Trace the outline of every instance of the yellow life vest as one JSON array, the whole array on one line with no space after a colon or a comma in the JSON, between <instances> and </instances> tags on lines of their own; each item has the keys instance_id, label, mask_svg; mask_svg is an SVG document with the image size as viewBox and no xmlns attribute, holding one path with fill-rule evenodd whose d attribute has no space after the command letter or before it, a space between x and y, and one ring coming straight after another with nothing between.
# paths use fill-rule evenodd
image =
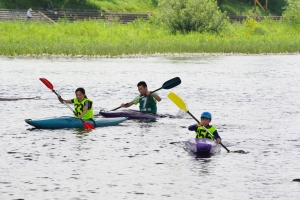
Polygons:
<instances>
[{"instance_id":1,"label":"yellow life vest","mask_svg":"<svg viewBox=\"0 0 300 200\"><path fill-rule=\"evenodd\" d=\"M216 139L212 136L213 134L216 130L217 129L213 126L212 126L209 128L206 129L210 132L208 132L202 127L204 126L199 126L198 128L197 126L196 133L196 138L208 138L212 140L214 140Z\"/></svg>"},{"instance_id":2,"label":"yellow life vest","mask_svg":"<svg viewBox=\"0 0 300 200\"><path fill-rule=\"evenodd\" d=\"M78 118L78 116L82 114L85 102L88 101L91 103L91 108L87 110L85 114L82 118L84 120L86 120L94 118L93 107L92 103L93 103L90 99L86 98L84 98L80 103L77 98L75 98L73 99L74 103L74 108L75 110L74 117Z\"/></svg>"}]
</instances>

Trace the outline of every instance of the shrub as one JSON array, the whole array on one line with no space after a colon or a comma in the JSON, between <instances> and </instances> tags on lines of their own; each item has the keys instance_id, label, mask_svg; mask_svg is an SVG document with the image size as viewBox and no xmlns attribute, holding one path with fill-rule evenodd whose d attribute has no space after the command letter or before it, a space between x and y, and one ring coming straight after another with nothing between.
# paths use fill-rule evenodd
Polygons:
<instances>
[{"instance_id":1,"label":"shrub","mask_svg":"<svg viewBox=\"0 0 300 200\"><path fill-rule=\"evenodd\" d=\"M168 28L172 33L176 33L178 31L184 33L193 31L202 32L220 32L226 25L229 21L225 13L222 13L217 5L217 0L161 0L158 5L159 12L157 16L158 21Z\"/></svg>"},{"instance_id":2,"label":"shrub","mask_svg":"<svg viewBox=\"0 0 300 200\"><path fill-rule=\"evenodd\" d=\"M283 13L283 17L284 21L295 25L300 23L300 1L298 0L285 0L287 1L287 5L284 9L286 10Z\"/></svg>"}]
</instances>

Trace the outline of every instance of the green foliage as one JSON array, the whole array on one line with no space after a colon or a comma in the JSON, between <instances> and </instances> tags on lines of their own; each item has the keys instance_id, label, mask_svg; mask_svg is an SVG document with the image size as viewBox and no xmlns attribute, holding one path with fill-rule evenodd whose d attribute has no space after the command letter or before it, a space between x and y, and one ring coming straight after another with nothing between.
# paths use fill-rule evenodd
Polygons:
<instances>
[{"instance_id":1,"label":"green foliage","mask_svg":"<svg viewBox=\"0 0 300 200\"><path fill-rule=\"evenodd\" d=\"M108 56L136 54L175 53L263 53L275 53L300 52L300 42L299 38L300 30L300 26L292 26L281 21L265 20L259 22L249 19L241 23L228 24L227 28L218 33L201 32L177 33L176 35L172 34L161 26L140 20L125 25L118 23L109 23L101 21L83 21L69 22L66 20L62 20L57 24L48 24L41 22L17 22L0 22L0 55L25 55L29 54L34 55L52 54L59 55L97 55Z\"/></svg>"},{"instance_id":2,"label":"green foliage","mask_svg":"<svg viewBox=\"0 0 300 200\"><path fill-rule=\"evenodd\" d=\"M143 2L149 3L151 5L155 7L157 7L159 2L159 0L140 0Z\"/></svg>"},{"instance_id":3,"label":"green foliage","mask_svg":"<svg viewBox=\"0 0 300 200\"><path fill-rule=\"evenodd\" d=\"M268 3L268 7L267 11L263 11L257 4L257 10L254 10L254 1L252 0L218 0L218 4L219 4L221 9L223 10L227 10L228 8L228 13L235 14L247 14L247 15L252 13L263 14L268 14L271 12L272 14L281 15L283 11L283 8L286 4L285 0L269 0ZM261 0L258 2L260 2L262 6L267 6L265 5L266 1L265 0Z\"/></svg>"},{"instance_id":4,"label":"green foliage","mask_svg":"<svg viewBox=\"0 0 300 200\"><path fill-rule=\"evenodd\" d=\"M288 5L284 8L285 10L283 14L283 20L287 22L294 25L299 25L300 23L300 1L298 0L286 0L287 4Z\"/></svg>"},{"instance_id":5,"label":"green foliage","mask_svg":"<svg viewBox=\"0 0 300 200\"><path fill-rule=\"evenodd\" d=\"M286 5L286 1L284 0L269 0L268 3L268 9L272 11L274 13L278 15L282 15L282 13L284 9L283 9Z\"/></svg>"},{"instance_id":6,"label":"green foliage","mask_svg":"<svg viewBox=\"0 0 300 200\"><path fill-rule=\"evenodd\" d=\"M222 4L221 2L219 6L221 10L222 11L226 11L228 14L233 15L253 15L254 10L253 1L251 2L245 2L250 0L230 0L222 0ZM257 10L255 12L259 11L261 10Z\"/></svg>"},{"instance_id":7,"label":"green foliage","mask_svg":"<svg viewBox=\"0 0 300 200\"><path fill-rule=\"evenodd\" d=\"M223 13L218 8L216 0L161 0L158 5L159 12L155 20L159 21L163 26L165 26L173 33L179 32L186 33L193 31L202 32L219 32L225 27L228 22L228 17Z\"/></svg>"}]
</instances>

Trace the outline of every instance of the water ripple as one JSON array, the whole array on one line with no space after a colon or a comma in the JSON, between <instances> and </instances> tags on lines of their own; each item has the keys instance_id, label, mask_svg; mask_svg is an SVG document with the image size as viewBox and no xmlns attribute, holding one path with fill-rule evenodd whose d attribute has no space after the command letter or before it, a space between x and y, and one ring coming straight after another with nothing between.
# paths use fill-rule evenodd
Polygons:
<instances>
[{"instance_id":1,"label":"water ripple","mask_svg":"<svg viewBox=\"0 0 300 200\"><path fill-rule=\"evenodd\" d=\"M0 67L1 76L0 87L0 97L15 96L21 97L42 96L40 100L2 101L0 145L1 156L0 161L0 199L171 199L299 199L299 184L296 180L300 178L298 163L299 157L299 133L300 110L298 81L300 73L300 57L296 55L272 56L209 56L185 58L97 59L15 59L1 58ZM34 129L25 123L24 119L40 118L71 115L70 110L58 102L54 94L39 81L39 77L44 77L51 81L56 91L66 99L73 99L75 87L84 87L89 98L93 99L96 113L102 109L109 110L132 100L138 93L136 83L145 79L150 90L158 89L165 81L177 76L181 78L182 84L170 90L157 91L162 98L158 105L160 114L169 114L177 117L163 118L152 121L128 120L118 126L99 128L90 132L75 129L47 130ZM196 156L186 151L183 142L196 135L188 130L187 126L197 123L188 115L180 111L166 96L171 91L177 93L186 103L191 113L198 118L203 111L210 111L213 116L212 124L216 126L225 146L232 151L243 150L249 154L228 153L223 148L219 155L206 158Z\"/></svg>"}]
</instances>

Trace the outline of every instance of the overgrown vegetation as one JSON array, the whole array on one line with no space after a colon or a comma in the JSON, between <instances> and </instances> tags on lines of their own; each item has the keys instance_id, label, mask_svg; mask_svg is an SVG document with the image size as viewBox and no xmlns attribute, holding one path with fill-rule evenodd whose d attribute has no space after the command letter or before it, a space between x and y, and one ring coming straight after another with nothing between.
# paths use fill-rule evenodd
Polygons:
<instances>
[{"instance_id":1,"label":"overgrown vegetation","mask_svg":"<svg viewBox=\"0 0 300 200\"><path fill-rule=\"evenodd\" d=\"M284 7L285 10L283 14L283 19L289 23L295 26L299 26L300 22L300 1L298 0L286 0L288 6Z\"/></svg>"},{"instance_id":2,"label":"overgrown vegetation","mask_svg":"<svg viewBox=\"0 0 300 200\"><path fill-rule=\"evenodd\" d=\"M207 31L210 32L220 32L226 25L229 21L227 16L219 10L216 0L161 0L158 5L157 21L159 21L161 25L169 29L172 33L176 33L178 31L182 33L194 31L201 32Z\"/></svg>"},{"instance_id":3,"label":"overgrown vegetation","mask_svg":"<svg viewBox=\"0 0 300 200\"><path fill-rule=\"evenodd\" d=\"M281 15L283 11L283 7L287 5L285 0L269 0L268 3L267 8L269 8L265 11L260 8L258 4L257 5L256 9L254 9L254 1L252 0L218 0L218 4L221 10L225 11L229 14L234 15L248 15L252 16L259 15L266 15L264 16L273 15ZM263 0L258 1L260 2L262 6L266 7L265 3L267 1Z\"/></svg>"},{"instance_id":4,"label":"overgrown vegetation","mask_svg":"<svg viewBox=\"0 0 300 200\"><path fill-rule=\"evenodd\" d=\"M277 15L282 15L283 11L284 11L284 7L287 5L286 0L271 0L271 1L269 0L268 3L268 9L273 13Z\"/></svg>"},{"instance_id":5,"label":"overgrown vegetation","mask_svg":"<svg viewBox=\"0 0 300 200\"><path fill-rule=\"evenodd\" d=\"M183 34L173 34L169 31L152 23L139 21L125 25L114 23L110 24L106 22L96 21L87 21L70 23L68 22L61 22L56 25L36 22L0 22L0 55L40 55L44 54L69 55L106 55L110 56L126 54L182 53L232 53L276 53L299 52L300 48L300 41L299 36L300 30L300 26L292 26L287 23L265 20L259 22L249 19L241 23L229 24L227 28L218 33L198 32L191 32Z\"/></svg>"}]
</instances>

